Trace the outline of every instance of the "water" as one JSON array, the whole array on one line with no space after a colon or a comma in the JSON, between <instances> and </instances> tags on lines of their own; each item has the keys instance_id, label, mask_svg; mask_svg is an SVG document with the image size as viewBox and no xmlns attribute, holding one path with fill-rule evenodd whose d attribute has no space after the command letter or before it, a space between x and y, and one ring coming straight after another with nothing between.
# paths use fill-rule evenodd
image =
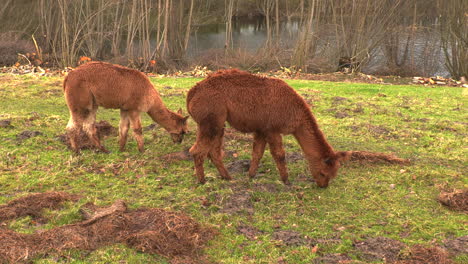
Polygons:
<instances>
[{"instance_id":1,"label":"water","mask_svg":"<svg viewBox=\"0 0 468 264\"><path fill-rule=\"evenodd\" d=\"M420 30L415 36L414 42L413 59L408 61L414 63L414 67L427 75L438 75L448 77L449 73L444 66L445 62L445 58L441 49L438 35L433 22L430 21L424 25L424 30ZM232 45L233 49L241 49L253 53L257 52L265 43L267 39L267 33L265 20L261 17L244 17L233 20ZM191 36L187 53L189 57L196 57L210 50L215 49L219 50L225 48L225 37L226 33L225 24L212 24L197 26ZM283 50L289 49L293 48L300 31L300 22L297 18L289 21L282 21L280 24L280 36L281 46ZM327 56L322 52L327 49L333 49L334 41L334 32L331 28L330 30L321 30L319 34L314 36L320 38L317 56ZM368 65L363 69L370 72L384 67L386 63L386 58L381 47L376 49ZM399 48L402 57L404 48L405 42L403 40ZM406 33L402 32L401 39L406 41ZM272 31L274 31L276 26L272 20ZM329 53L334 51L328 50Z\"/></svg>"}]
</instances>

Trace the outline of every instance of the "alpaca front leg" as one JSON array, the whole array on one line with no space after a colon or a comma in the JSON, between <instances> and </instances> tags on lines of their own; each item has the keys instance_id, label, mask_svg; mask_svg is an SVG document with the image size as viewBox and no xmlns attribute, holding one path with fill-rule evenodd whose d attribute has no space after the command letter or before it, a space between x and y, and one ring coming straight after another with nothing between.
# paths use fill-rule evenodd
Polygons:
<instances>
[{"instance_id":1,"label":"alpaca front leg","mask_svg":"<svg viewBox=\"0 0 468 264\"><path fill-rule=\"evenodd\" d=\"M263 154L265 151L266 141L264 135L254 134L254 138L252 154L252 160L250 161L249 176L251 179L254 178L257 173L258 165L263 156Z\"/></svg>"},{"instance_id":2,"label":"alpaca front leg","mask_svg":"<svg viewBox=\"0 0 468 264\"><path fill-rule=\"evenodd\" d=\"M279 134L272 134L267 137L267 142L269 143L270 147L270 151L276 163L281 179L285 185L290 185L290 183L288 179L288 174L286 166L285 156L285 152L282 143L282 136Z\"/></svg>"},{"instance_id":3,"label":"alpaca front leg","mask_svg":"<svg viewBox=\"0 0 468 264\"><path fill-rule=\"evenodd\" d=\"M142 133L142 128L140 116L140 113L136 111L133 111L129 113L130 115L130 121L135 139L137 142L139 152L142 153L144 152L144 139Z\"/></svg>"}]
</instances>

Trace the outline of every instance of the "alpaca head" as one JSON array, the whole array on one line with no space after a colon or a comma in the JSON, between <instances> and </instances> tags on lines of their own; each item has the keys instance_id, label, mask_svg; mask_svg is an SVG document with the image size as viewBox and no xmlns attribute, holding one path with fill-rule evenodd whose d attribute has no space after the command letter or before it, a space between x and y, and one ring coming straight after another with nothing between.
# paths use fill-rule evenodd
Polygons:
<instances>
[{"instance_id":1,"label":"alpaca head","mask_svg":"<svg viewBox=\"0 0 468 264\"><path fill-rule=\"evenodd\" d=\"M188 132L187 120L189 116L182 116L182 111L180 108L176 115L175 113L173 116L174 119L176 124L175 128L169 131L169 132L174 143L181 143L185 134L189 133Z\"/></svg>"},{"instance_id":2,"label":"alpaca head","mask_svg":"<svg viewBox=\"0 0 468 264\"><path fill-rule=\"evenodd\" d=\"M326 188L331 180L337 176L337 172L341 165L341 163L349 159L351 154L349 151L342 151L334 153L334 155L323 160L320 163L312 173L313 177L314 177L315 181L319 187Z\"/></svg>"}]
</instances>

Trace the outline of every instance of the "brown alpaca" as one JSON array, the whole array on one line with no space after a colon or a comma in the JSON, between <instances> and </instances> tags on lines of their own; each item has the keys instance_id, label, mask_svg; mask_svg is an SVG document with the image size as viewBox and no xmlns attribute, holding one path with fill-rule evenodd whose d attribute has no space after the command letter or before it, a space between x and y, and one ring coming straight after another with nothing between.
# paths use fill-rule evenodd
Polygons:
<instances>
[{"instance_id":1,"label":"brown alpaca","mask_svg":"<svg viewBox=\"0 0 468 264\"><path fill-rule=\"evenodd\" d=\"M307 104L294 90L283 81L278 79L261 77L237 70L226 70L216 72L197 84L187 93L187 109L198 125L197 140L189 152L193 155L197 177L200 183L205 183L203 164L204 158L208 155L224 179L231 179L222 162L222 156L224 125L226 121L234 128L245 133L254 133L253 153L249 173L250 178L255 176L259 162L264 152L267 142L270 147L270 151L277 165L281 179L285 184L289 184L287 168L285 162L285 153L282 143L282 134L293 134L298 141L308 161L310 170L318 186L327 187L330 180L336 176L341 161L346 160L349 156L349 152L335 152L325 138Z\"/></svg>"},{"instance_id":2,"label":"brown alpaca","mask_svg":"<svg viewBox=\"0 0 468 264\"><path fill-rule=\"evenodd\" d=\"M163 103L158 93L145 75L137 70L102 62L90 62L77 68L68 74L63 83L65 97L71 116L67 128L72 149L79 153L79 143L77 138L81 129L85 131L91 140L98 149L107 153L107 149L102 146L96 134L95 120L98 106L109 108L120 109L120 124L119 128L120 142L120 151L124 150L130 123L133 129L140 153L144 151L140 112L146 112L157 123L166 129L171 135L173 142L181 143L183 136L187 131L187 117L181 116L181 110L177 113L168 110Z\"/></svg>"}]
</instances>

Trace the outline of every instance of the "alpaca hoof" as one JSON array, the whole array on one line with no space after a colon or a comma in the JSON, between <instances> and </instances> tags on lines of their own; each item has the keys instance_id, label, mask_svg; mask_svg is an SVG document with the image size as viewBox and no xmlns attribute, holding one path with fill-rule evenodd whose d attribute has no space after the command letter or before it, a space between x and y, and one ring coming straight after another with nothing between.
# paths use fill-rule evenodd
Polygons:
<instances>
[{"instance_id":1,"label":"alpaca hoof","mask_svg":"<svg viewBox=\"0 0 468 264\"><path fill-rule=\"evenodd\" d=\"M289 185L287 186L291 185L291 184L289 180L285 180L283 181L284 185Z\"/></svg>"},{"instance_id":2,"label":"alpaca hoof","mask_svg":"<svg viewBox=\"0 0 468 264\"><path fill-rule=\"evenodd\" d=\"M202 180L200 180L198 181L200 185L204 185L206 182L206 180L204 179Z\"/></svg>"}]
</instances>

